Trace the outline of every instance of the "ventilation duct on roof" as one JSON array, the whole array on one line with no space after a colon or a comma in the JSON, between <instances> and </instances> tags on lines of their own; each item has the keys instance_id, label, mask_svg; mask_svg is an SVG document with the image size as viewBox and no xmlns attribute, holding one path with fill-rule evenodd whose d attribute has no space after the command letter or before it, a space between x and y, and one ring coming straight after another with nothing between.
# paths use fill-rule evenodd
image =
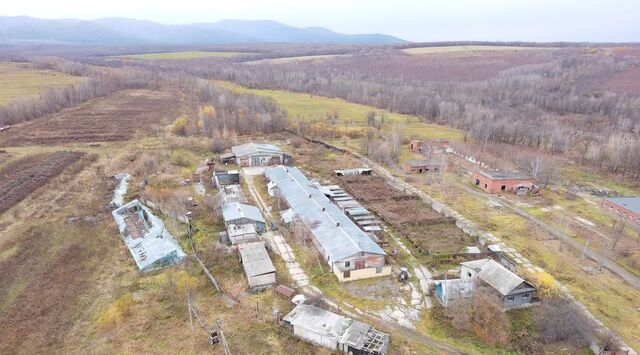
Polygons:
<instances>
[{"instance_id":1,"label":"ventilation duct on roof","mask_svg":"<svg viewBox=\"0 0 640 355\"><path fill-rule=\"evenodd\" d=\"M339 227L340 226L340 222L336 222L336 226Z\"/></svg>"}]
</instances>

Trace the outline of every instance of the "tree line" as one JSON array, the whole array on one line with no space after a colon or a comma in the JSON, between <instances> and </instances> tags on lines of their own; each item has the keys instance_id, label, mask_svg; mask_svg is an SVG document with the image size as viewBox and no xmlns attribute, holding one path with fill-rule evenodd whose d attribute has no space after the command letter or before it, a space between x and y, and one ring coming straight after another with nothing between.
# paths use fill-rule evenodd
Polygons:
<instances>
[{"instance_id":1,"label":"tree line","mask_svg":"<svg viewBox=\"0 0 640 355\"><path fill-rule=\"evenodd\" d=\"M404 56L389 48L364 50L346 57L309 63L261 64L249 65L195 61L144 63L140 65L167 71L189 73L200 77L233 81L251 88L275 88L339 98L395 112L415 115L427 121L448 125L465 130L468 139L477 143L483 148L490 144L503 144L528 147L548 154L562 154L581 163L638 179L640 175L640 155L627 154L640 148L640 97L634 92L618 92L602 87L602 83L627 70L640 67L640 60L636 57L610 54L604 51L566 50L548 53L548 61L536 64L524 65L501 71L498 75L485 80L469 81L441 81L435 82L413 79L410 74L414 67L407 67L408 75L392 76L384 72L359 69L359 64L371 61L391 60L401 66L406 64Z\"/></svg>"}]
</instances>

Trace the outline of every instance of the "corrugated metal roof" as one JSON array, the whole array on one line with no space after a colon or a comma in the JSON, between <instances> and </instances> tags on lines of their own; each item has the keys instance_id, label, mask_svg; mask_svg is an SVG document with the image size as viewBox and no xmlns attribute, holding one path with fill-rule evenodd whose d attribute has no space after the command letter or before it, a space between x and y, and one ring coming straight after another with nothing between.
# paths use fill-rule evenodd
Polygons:
<instances>
[{"instance_id":1,"label":"corrugated metal roof","mask_svg":"<svg viewBox=\"0 0 640 355\"><path fill-rule=\"evenodd\" d=\"M616 204L621 206L636 213L640 213L640 197L632 196L630 197L624 197L608 198L609 201Z\"/></svg>"},{"instance_id":2,"label":"corrugated metal roof","mask_svg":"<svg viewBox=\"0 0 640 355\"><path fill-rule=\"evenodd\" d=\"M139 269L144 272L153 270L160 267L179 262L184 259L186 255L171 234L165 229L164 224L161 219L153 215L149 209L137 200L133 200L112 212L114 219L118 225L121 237L130 251Z\"/></svg>"},{"instance_id":3,"label":"corrugated metal roof","mask_svg":"<svg viewBox=\"0 0 640 355\"><path fill-rule=\"evenodd\" d=\"M470 264L475 266L480 265L480 271L476 276L488 284L497 291L504 296L509 294L517 287L525 281L517 275L507 269L500 264L493 260L485 259L464 263L461 265L469 266ZM484 264L480 263L485 260Z\"/></svg>"},{"instance_id":4,"label":"corrugated metal roof","mask_svg":"<svg viewBox=\"0 0 640 355\"><path fill-rule=\"evenodd\" d=\"M264 243L260 242L256 242L252 243L245 243L238 246L241 257L244 270L248 277L258 276L276 271L274 266L265 248Z\"/></svg>"},{"instance_id":5,"label":"corrugated metal roof","mask_svg":"<svg viewBox=\"0 0 640 355\"><path fill-rule=\"evenodd\" d=\"M237 202L228 202L230 203L225 203L222 207L223 218L225 222L232 221L237 219L246 218L251 220L260 222L265 223L264 218L258 208L254 206Z\"/></svg>"},{"instance_id":6,"label":"corrugated metal roof","mask_svg":"<svg viewBox=\"0 0 640 355\"><path fill-rule=\"evenodd\" d=\"M374 242L319 190L318 186L307 179L297 168L279 166L267 169L266 175L269 180L275 182L281 194L300 219L308 225L314 237L328 255L332 263L362 252L373 254L386 255L384 251Z\"/></svg>"},{"instance_id":7,"label":"corrugated metal roof","mask_svg":"<svg viewBox=\"0 0 640 355\"><path fill-rule=\"evenodd\" d=\"M236 157L239 157L248 155L259 154L279 154L283 151L278 147L272 144L251 143L247 143L241 145L232 147L232 150Z\"/></svg>"}]
</instances>

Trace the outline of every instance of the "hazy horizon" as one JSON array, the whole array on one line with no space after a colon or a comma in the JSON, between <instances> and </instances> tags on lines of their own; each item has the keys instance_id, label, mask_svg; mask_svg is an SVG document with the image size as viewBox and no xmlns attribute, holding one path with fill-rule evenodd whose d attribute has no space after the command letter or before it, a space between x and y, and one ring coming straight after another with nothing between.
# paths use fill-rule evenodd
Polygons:
<instances>
[{"instance_id":1,"label":"hazy horizon","mask_svg":"<svg viewBox=\"0 0 640 355\"><path fill-rule=\"evenodd\" d=\"M323 27L346 34L383 33L411 41L483 40L490 41L581 41L604 42L640 42L640 26L636 16L640 11L640 2L629 0L613 0L606 4L593 0L571 0L556 2L550 0L522 1L490 0L486 1L462 0L454 2L402 0L391 2L344 1L328 0L321 4L287 0L264 2L252 0L238 0L232 3L202 2L195 0L186 0L179 2L159 3L148 0L131 1L115 0L108 3L93 1L59 1L52 3L40 0L26 0L4 4L0 16L28 16L47 19L72 19L90 20L108 17L122 17L168 24L182 24L217 21L227 19L258 20L272 20L298 27Z\"/></svg>"}]
</instances>

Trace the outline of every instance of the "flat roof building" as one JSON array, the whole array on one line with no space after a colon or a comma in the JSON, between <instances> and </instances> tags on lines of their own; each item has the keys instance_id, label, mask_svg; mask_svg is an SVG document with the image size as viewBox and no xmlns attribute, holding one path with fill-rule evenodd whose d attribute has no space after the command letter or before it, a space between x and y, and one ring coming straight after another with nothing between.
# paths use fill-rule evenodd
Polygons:
<instances>
[{"instance_id":1,"label":"flat roof building","mask_svg":"<svg viewBox=\"0 0 640 355\"><path fill-rule=\"evenodd\" d=\"M433 159L429 160L424 159L422 160L408 160L404 162L403 166L403 170L407 173L418 173L437 172L441 170L443 166L442 160L437 160Z\"/></svg>"},{"instance_id":2,"label":"flat roof building","mask_svg":"<svg viewBox=\"0 0 640 355\"><path fill-rule=\"evenodd\" d=\"M241 262L248 280L251 291L258 291L272 286L276 283L275 268L267 252L263 242L253 242L239 245L238 248Z\"/></svg>"},{"instance_id":3,"label":"flat roof building","mask_svg":"<svg viewBox=\"0 0 640 355\"><path fill-rule=\"evenodd\" d=\"M386 252L379 246L324 194L319 185L307 179L297 168L291 167L278 166L266 170L266 176L273 184L272 192L282 197L311 234L314 244L340 281L346 281L378 276L390 275L391 269L386 260Z\"/></svg>"},{"instance_id":4,"label":"flat roof building","mask_svg":"<svg viewBox=\"0 0 640 355\"><path fill-rule=\"evenodd\" d=\"M483 190L490 193L521 193L522 191L526 192L538 188L535 187L536 179L526 174L518 172L500 171L502 170L492 171L486 171L478 171L473 174L473 180L474 184Z\"/></svg>"}]
</instances>

